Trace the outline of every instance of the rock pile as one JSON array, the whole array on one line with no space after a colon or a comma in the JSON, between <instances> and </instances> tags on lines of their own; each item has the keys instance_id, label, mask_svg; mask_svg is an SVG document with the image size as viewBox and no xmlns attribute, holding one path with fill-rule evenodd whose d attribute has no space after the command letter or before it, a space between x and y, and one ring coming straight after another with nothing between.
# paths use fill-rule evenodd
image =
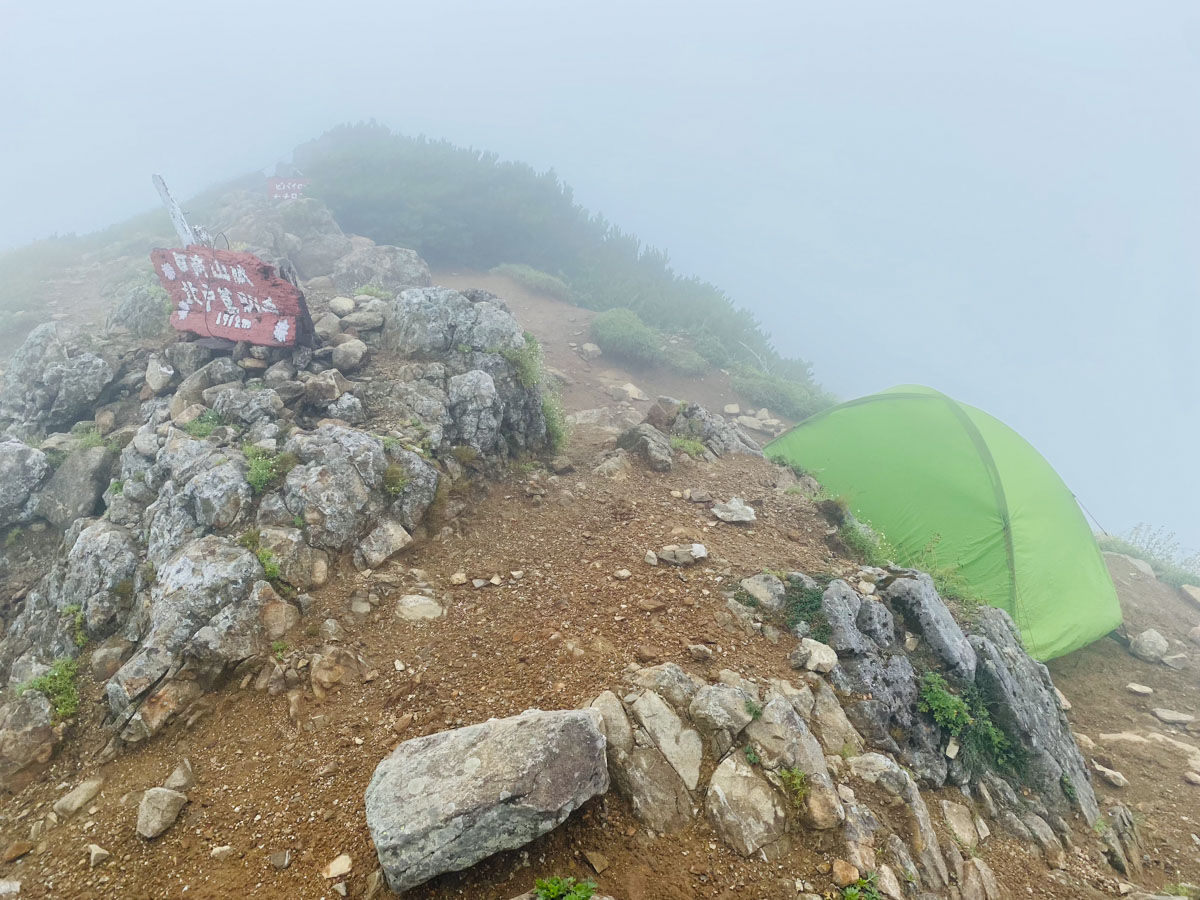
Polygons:
<instances>
[{"instance_id":1,"label":"rock pile","mask_svg":"<svg viewBox=\"0 0 1200 900\"><path fill-rule=\"evenodd\" d=\"M429 534L431 509L443 523L463 508L448 486L525 451L539 451L547 440L541 394L527 363L535 352L502 300L489 294L429 287L428 269L414 252L346 238L313 200L267 207L241 197L227 211L236 227L272 260L286 254L310 281L310 297L324 346L275 349L238 344L224 351L187 339L163 347L89 350L47 324L31 333L5 374L0 400L0 529L61 528L60 550L41 564L44 575L15 601L0 648L0 682L25 685L91 645L93 674L106 685L112 731L124 743L145 740L229 675L263 668L271 648L305 613L306 590L322 585L339 560L370 570ZM0 707L0 779L47 758L61 731L44 693L32 690Z\"/></svg>"}]
</instances>

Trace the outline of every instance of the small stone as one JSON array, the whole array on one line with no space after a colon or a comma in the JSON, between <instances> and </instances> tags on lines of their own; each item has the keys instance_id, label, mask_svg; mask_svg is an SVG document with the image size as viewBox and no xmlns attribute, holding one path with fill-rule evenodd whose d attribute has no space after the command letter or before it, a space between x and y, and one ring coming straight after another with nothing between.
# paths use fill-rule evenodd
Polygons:
<instances>
[{"instance_id":1,"label":"small stone","mask_svg":"<svg viewBox=\"0 0 1200 900\"><path fill-rule=\"evenodd\" d=\"M755 522L757 517L754 509L747 505L740 497L733 497L726 503L715 504L712 508L712 514L722 521L733 523L748 523Z\"/></svg>"},{"instance_id":2,"label":"small stone","mask_svg":"<svg viewBox=\"0 0 1200 900\"><path fill-rule=\"evenodd\" d=\"M145 792L139 805L137 824L137 833L142 837L149 840L160 836L174 824L188 799L185 794L163 787L154 787Z\"/></svg>"},{"instance_id":3,"label":"small stone","mask_svg":"<svg viewBox=\"0 0 1200 900\"><path fill-rule=\"evenodd\" d=\"M1065 695L1056 687L1054 691L1060 707L1064 711L1069 711L1072 709L1072 705Z\"/></svg>"},{"instance_id":4,"label":"small stone","mask_svg":"<svg viewBox=\"0 0 1200 900\"><path fill-rule=\"evenodd\" d=\"M627 569L620 569L614 573L614 577L618 580L626 580L630 578L632 573Z\"/></svg>"},{"instance_id":5,"label":"small stone","mask_svg":"<svg viewBox=\"0 0 1200 900\"><path fill-rule=\"evenodd\" d=\"M1166 724L1179 725L1187 725L1196 721L1195 715L1184 713L1169 709L1161 708L1156 708L1151 711L1155 717Z\"/></svg>"},{"instance_id":6,"label":"small stone","mask_svg":"<svg viewBox=\"0 0 1200 900\"><path fill-rule=\"evenodd\" d=\"M459 586L466 584L468 580L466 573L462 571L460 571L453 574L450 578L450 582L452 585Z\"/></svg>"},{"instance_id":7,"label":"small stone","mask_svg":"<svg viewBox=\"0 0 1200 900\"><path fill-rule=\"evenodd\" d=\"M164 783L164 787L181 792L185 792L193 787L196 782L192 765L189 759L183 758L172 773Z\"/></svg>"},{"instance_id":8,"label":"small stone","mask_svg":"<svg viewBox=\"0 0 1200 900\"><path fill-rule=\"evenodd\" d=\"M1200 786L1200 773L1189 771L1184 774L1184 779L1190 784Z\"/></svg>"},{"instance_id":9,"label":"small stone","mask_svg":"<svg viewBox=\"0 0 1200 900\"><path fill-rule=\"evenodd\" d=\"M213 847L209 854L211 858L221 861L228 859L233 855L234 851L232 846L224 845L223 846Z\"/></svg>"},{"instance_id":10,"label":"small stone","mask_svg":"<svg viewBox=\"0 0 1200 900\"><path fill-rule=\"evenodd\" d=\"M362 340L352 339L336 346L333 351L331 361L334 367L343 372L354 371L360 367L367 352L367 346Z\"/></svg>"},{"instance_id":11,"label":"small stone","mask_svg":"<svg viewBox=\"0 0 1200 900\"><path fill-rule=\"evenodd\" d=\"M429 597L417 594L407 594L398 599L396 606L396 616L406 621L419 621L435 619L440 617L444 614L444 610L436 601Z\"/></svg>"},{"instance_id":12,"label":"small stone","mask_svg":"<svg viewBox=\"0 0 1200 900\"><path fill-rule=\"evenodd\" d=\"M658 555L653 551L647 551L643 561L648 565L653 566L657 566L658 562Z\"/></svg>"},{"instance_id":13,"label":"small stone","mask_svg":"<svg viewBox=\"0 0 1200 900\"><path fill-rule=\"evenodd\" d=\"M860 874L859 869L843 859L838 859L833 862L831 872L831 876L834 882L838 887L843 888L848 886L859 880Z\"/></svg>"},{"instance_id":14,"label":"small stone","mask_svg":"<svg viewBox=\"0 0 1200 900\"><path fill-rule=\"evenodd\" d=\"M354 312L355 308L354 300L348 297L343 296L339 296L331 299L328 304L330 311L340 318L348 315Z\"/></svg>"},{"instance_id":15,"label":"small stone","mask_svg":"<svg viewBox=\"0 0 1200 900\"><path fill-rule=\"evenodd\" d=\"M52 810L62 819L68 818L76 813L90 802L100 791L104 781L103 777L99 777L86 780L55 802Z\"/></svg>"},{"instance_id":16,"label":"small stone","mask_svg":"<svg viewBox=\"0 0 1200 900\"><path fill-rule=\"evenodd\" d=\"M1166 639L1157 631L1153 629L1148 629L1137 636L1130 643L1130 652L1136 657L1148 662L1160 662L1170 648Z\"/></svg>"},{"instance_id":17,"label":"small stone","mask_svg":"<svg viewBox=\"0 0 1200 900\"><path fill-rule=\"evenodd\" d=\"M1107 768L1098 763L1092 762L1097 773L1107 782L1111 785L1118 788L1127 787L1129 783L1127 779L1121 772Z\"/></svg>"},{"instance_id":18,"label":"small stone","mask_svg":"<svg viewBox=\"0 0 1200 900\"><path fill-rule=\"evenodd\" d=\"M343 853L338 856L329 863L322 871L322 877L329 879L338 878L348 874L352 868L352 862L351 857L347 854Z\"/></svg>"},{"instance_id":19,"label":"small stone","mask_svg":"<svg viewBox=\"0 0 1200 900\"><path fill-rule=\"evenodd\" d=\"M806 670L822 674L830 672L838 663L837 653L829 646L821 642L806 637L801 640L801 649L808 654L803 665Z\"/></svg>"},{"instance_id":20,"label":"small stone","mask_svg":"<svg viewBox=\"0 0 1200 900\"><path fill-rule=\"evenodd\" d=\"M111 853L97 844L92 843L85 846L89 856L89 864L90 868L94 868L111 858Z\"/></svg>"},{"instance_id":21,"label":"small stone","mask_svg":"<svg viewBox=\"0 0 1200 900\"><path fill-rule=\"evenodd\" d=\"M725 415L736 416L741 415L741 409L739 405L740 404L732 403L724 405L723 411Z\"/></svg>"},{"instance_id":22,"label":"small stone","mask_svg":"<svg viewBox=\"0 0 1200 900\"><path fill-rule=\"evenodd\" d=\"M21 840L13 843L8 846L0 859L5 863L9 863L14 861L29 853L35 849L35 845L29 841Z\"/></svg>"},{"instance_id":23,"label":"small stone","mask_svg":"<svg viewBox=\"0 0 1200 900\"><path fill-rule=\"evenodd\" d=\"M503 584L503 578L497 573L492 576L488 581L491 585L496 586Z\"/></svg>"},{"instance_id":24,"label":"small stone","mask_svg":"<svg viewBox=\"0 0 1200 900\"><path fill-rule=\"evenodd\" d=\"M341 896L343 897L347 896L347 887L345 882L339 882L334 884L332 889Z\"/></svg>"},{"instance_id":25,"label":"small stone","mask_svg":"<svg viewBox=\"0 0 1200 900\"><path fill-rule=\"evenodd\" d=\"M584 856L597 874L602 874L609 866L609 862L606 856L598 851L584 850Z\"/></svg>"},{"instance_id":26,"label":"small stone","mask_svg":"<svg viewBox=\"0 0 1200 900\"><path fill-rule=\"evenodd\" d=\"M692 659L703 662L713 659L713 652L711 648L702 644L688 645L687 650Z\"/></svg>"},{"instance_id":27,"label":"small stone","mask_svg":"<svg viewBox=\"0 0 1200 900\"><path fill-rule=\"evenodd\" d=\"M282 850L271 853L268 858L272 866L278 870L285 870L290 866L292 859L291 850Z\"/></svg>"},{"instance_id":28,"label":"small stone","mask_svg":"<svg viewBox=\"0 0 1200 900\"><path fill-rule=\"evenodd\" d=\"M1126 685L1126 689L1132 693L1144 696L1152 695L1154 693L1154 689L1148 686L1137 683L1130 683Z\"/></svg>"}]
</instances>

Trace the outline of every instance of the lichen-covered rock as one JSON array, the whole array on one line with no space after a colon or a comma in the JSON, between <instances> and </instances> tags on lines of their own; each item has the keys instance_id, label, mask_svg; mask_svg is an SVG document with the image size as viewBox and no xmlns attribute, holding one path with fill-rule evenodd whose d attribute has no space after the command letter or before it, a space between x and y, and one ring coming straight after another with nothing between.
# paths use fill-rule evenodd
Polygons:
<instances>
[{"instance_id":1,"label":"lichen-covered rock","mask_svg":"<svg viewBox=\"0 0 1200 900\"><path fill-rule=\"evenodd\" d=\"M600 713L594 710L546 712L531 710L523 714L406 741L378 765L365 794L367 824L390 889L404 892L444 872L459 871L501 850L514 849L555 828L586 801L607 791L609 783Z\"/></svg>"},{"instance_id":2,"label":"lichen-covered rock","mask_svg":"<svg viewBox=\"0 0 1200 900\"><path fill-rule=\"evenodd\" d=\"M329 273L335 289L346 294L353 294L358 288L370 285L395 293L411 288L429 287L433 282L427 265L415 251L387 245L377 245L353 250L338 259Z\"/></svg>"},{"instance_id":3,"label":"lichen-covered rock","mask_svg":"<svg viewBox=\"0 0 1200 900\"><path fill-rule=\"evenodd\" d=\"M974 679L976 662L975 653L962 629L938 594L930 576L926 574L913 573L908 577L897 577L883 592L884 597L905 616L930 647L942 660L954 675L968 682Z\"/></svg>"},{"instance_id":4,"label":"lichen-covered rock","mask_svg":"<svg viewBox=\"0 0 1200 900\"><path fill-rule=\"evenodd\" d=\"M453 349L462 347L475 351L496 353L524 350L525 342L523 332L503 302L493 296L480 292L473 301L468 295L443 287L404 290L396 297L385 315L383 341L386 348L405 356L420 359L449 353Z\"/></svg>"},{"instance_id":5,"label":"lichen-covered rock","mask_svg":"<svg viewBox=\"0 0 1200 900\"><path fill-rule=\"evenodd\" d=\"M94 403L116 374L107 361L90 352L76 352L73 356L59 336L54 322L35 327L9 362L0 391L0 424L7 424L19 435L37 434L60 427L67 427L90 415Z\"/></svg>"},{"instance_id":6,"label":"lichen-covered rock","mask_svg":"<svg viewBox=\"0 0 1200 900\"><path fill-rule=\"evenodd\" d=\"M449 410L453 425L451 440L455 443L471 447L481 453L489 452L496 446L500 433L503 409L494 381L490 375L480 370L474 370L450 378L447 383Z\"/></svg>"},{"instance_id":7,"label":"lichen-covered rock","mask_svg":"<svg viewBox=\"0 0 1200 900\"><path fill-rule=\"evenodd\" d=\"M43 763L49 760L60 738L53 726L51 704L44 694L35 690L29 690L0 706L0 783L5 783L12 776L30 765Z\"/></svg>"},{"instance_id":8,"label":"lichen-covered rock","mask_svg":"<svg viewBox=\"0 0 1200 900\"><path fill-rule=\"evenodd\" d=\"M735 753L728 756L715 770L709 784L705 800L705 808L713 828L724 841L744 856L750 857L764 847L781 839L786 833L787 815L779 794L739 754Z\"/></svg>"},{"instance_id":9,"label":"lichen-covered rock","mask_svg":"<svg viewBox=\"0 0 1200 900\"><path fill-rule=\"evenodd\" d=\"M328 558L324 552L310 547L306 541L303 532L293 527L262 527L259 532L259 548L269 553L280 569L280 578L302 591L324 584L328 577Z\"/></svg>"},{"instance_id":10,"label":"lichen-covered rock","mask_svg":"<svg viewBox=\"0 0 1200 900\"><path fill-rule=\"evenodd\" d=\"M284 409L283 401L275 390L268 388L258 390L226 389L218 395L211 407L224 422L245 425L250 425L262 419L277 419Z\"/></svg>"},{"instance_id":11,"label":"lichen-covered rock","mask_svg":"<svg viewBox=\"0 0 1200 900\"><path fill-rule=\"evenodd\" d=\"M103 445L74 451L68 455L49 480L37 493L33 506L34 513L59 528L65 528L77 519L94 514L101 496L108 485L115 457L112 451Z\"/></svg>"},{"instance_id":12,"label":"lichen-covered rock","mask_svg":"<svg viewBox=\"0 0 1200 900\"><path fill-rule=\"evenodd\" d=\"M994 607L982 607L979 611L970 642L979 661L976 677L979 686L991 700L989 708L995 721L1018 741L1026 757L1024 777L1051 811L1065 816L1073 808L1079 811L1090 826L1097 820L1099 811L1087 766L1075 741L1046 667L1028 656L1022 645L1016 627L1006 612Z\"/></svg>"},{"instance_id":13,"label":"lichen-covered rock","mask_svg":"<svg viewBox=\"0 0 1200 900\"><path fill-rule=\"evenodd\" d=\"M641 455L647 464L653 471L664 472L670 471L673 465L673 452L668 437L654 426L647 423L643 423L633 427L619 436L617 443L619 448Z\"/></svg>"},{"instance_id":14,"label":"lichen-covered rock","mask_svg":"<svg viewBox=\"0 0 1200 900\"><path fill-rule=\"evenodd\" d=\"M51 471L50 464L44 453L17 440L2 440L0 444L0 527L27 522L32 516L30 497Z\"/></svg>"},{"instance_id":15,"label":"lichen-covered rock","mask_svg":"<svg viewBox=\"0 0 1200 900\"><path fill-rule=\"evenodd\" d=\"M253 553L221 537L210 535L193 542L159 569L151 594L148 629L141 638L138 650L107 684L107 695L112 712L119 717L128 715L134 704L171 672L180 668L183 652L195 635L227 608L243 603L250 595L252 586L263 577L262 568ZM148 737L162 722L149 723L139 712L133 716ZM135 738L138 730L136 726L128 733Z\"/></svg>"}]
</instances>

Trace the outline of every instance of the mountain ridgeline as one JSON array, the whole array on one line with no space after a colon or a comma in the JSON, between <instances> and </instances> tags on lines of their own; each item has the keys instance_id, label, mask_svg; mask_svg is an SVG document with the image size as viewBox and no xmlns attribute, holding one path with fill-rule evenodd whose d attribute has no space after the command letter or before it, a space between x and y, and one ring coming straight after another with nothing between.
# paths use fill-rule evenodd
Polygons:
<instances>
[{"instance_id":1,"label":"mountain ridgeline","mask_svg":"<svg viewBox=\"0 0 1200 900\"><path fill-rule=\"evenodd\" d=\"M295 150L295 164L312 181L310 192L328 205L344 229L385 243L414 249L435 268L456 267L486 269L508 263L524 264L554 275L566 284L566 300L593 310L630 308L647 326L686 337L696 354L709 364L731 370L740 393L791 418L802 418L830 405L832 399L815 383L807 361L782 357L754 316L715 285L675 273L665 252L642 244L638 238L578 205L571 190L552 169L541 173L524 163L501 161L497 155L420 137L408 137L372 123L340 126Z\"/></svg>"}]
</instances>

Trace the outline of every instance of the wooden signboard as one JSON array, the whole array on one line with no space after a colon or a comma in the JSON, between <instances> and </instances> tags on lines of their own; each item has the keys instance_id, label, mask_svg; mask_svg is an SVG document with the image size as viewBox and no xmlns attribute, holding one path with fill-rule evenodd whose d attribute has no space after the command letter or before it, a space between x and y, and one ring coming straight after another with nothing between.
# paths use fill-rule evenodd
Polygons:
<instances>
[{"instance_id":1,"label":"wooden signboard","mask_svg":"<svg viewBox=\"0 0 1200 900\"><path fill-rule=\"evenodd\" d=\"M154 249L150 254L159 280L170 296L172 305L170 324L176 329L206 336L267 346L293 346L300 337L302 344L312 332L306 303L298 288L280 276L275 268L249 253L219 250L196 244L181 249Z\"/></svg>"}]
</instances>

